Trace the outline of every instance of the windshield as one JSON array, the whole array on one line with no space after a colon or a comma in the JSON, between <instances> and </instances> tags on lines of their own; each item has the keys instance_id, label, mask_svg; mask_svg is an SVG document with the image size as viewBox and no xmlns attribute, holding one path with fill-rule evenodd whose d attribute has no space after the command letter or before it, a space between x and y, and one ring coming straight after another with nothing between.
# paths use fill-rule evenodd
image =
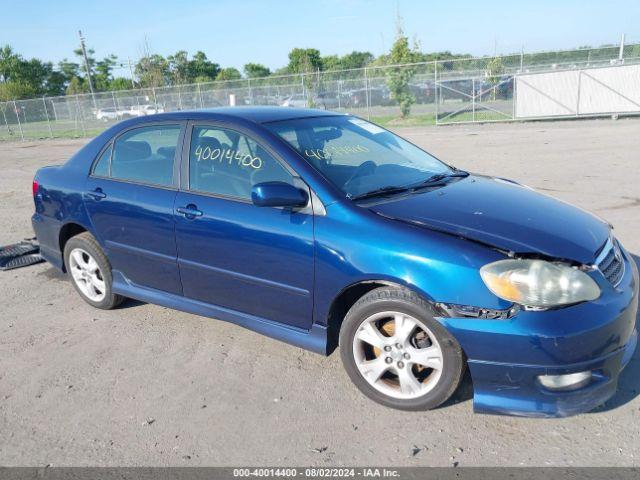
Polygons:
<instances>
[{"instance_id":1,"label":"windshield","mask_svg":"<svg viewBox=\"0 0 640 480\"><path fill-rule=\"evenodd\" d=\"M344 115L298 119L268 123L265 126L295 148L298 152L330 181L350 197L356 197L381 189L389 190L393 187L404 187L422 182L436 175L446 175L452 173L452 169L429 154L394 134L382 128L358 118Z\"/></svg>"}]
</instances>

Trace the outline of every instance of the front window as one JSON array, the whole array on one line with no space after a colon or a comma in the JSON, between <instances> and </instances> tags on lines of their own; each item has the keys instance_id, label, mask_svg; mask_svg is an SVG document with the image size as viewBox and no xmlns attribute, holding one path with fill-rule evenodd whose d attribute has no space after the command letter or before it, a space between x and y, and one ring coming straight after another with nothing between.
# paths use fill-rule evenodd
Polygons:
<instances>
[{"instance_id":1,"label":"front window","mask_svg":"<svg viewBox=\"0 0 640 480\"><path fill-rule=\"evenodd\" d=\"M394 134L382 128L358 118L347 116L328 116L326 117L306 118L268 123L266 127L278 135L293 147L331 182L343 191L348 197L353 198L381 189L402 188L418 184L438 175L449 175L453 170L429 154Z\"/></svg>"},{"instance_id":2,"label":"front window","mask_svg":"<svg viewBox=\"0 0 640 480\"><path fill-rule=\"evenodd\" d=\"M279 181L293 184L293 175L260 145L251 138L238 132L220 127L196 126L192 132L189 160L189 188L194 191L201 192L250 200L252 188L255 184L273 181Z\"/></svg>"}]
</instances>

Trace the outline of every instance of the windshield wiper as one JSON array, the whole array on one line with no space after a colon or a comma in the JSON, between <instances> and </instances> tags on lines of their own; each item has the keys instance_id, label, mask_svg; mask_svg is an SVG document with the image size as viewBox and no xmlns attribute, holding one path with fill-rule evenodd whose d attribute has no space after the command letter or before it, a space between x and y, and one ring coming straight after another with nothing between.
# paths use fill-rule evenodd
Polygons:
<instances>
[{"instance_id":1,"label":"windshield wiper","mask_svg":"<svg viewBox=\"0 0 640 480\"><path fill-rule=\"evenodd\" d=\"M425 180L411 186L412 189L427 187L441 184L444 179L450 178L454 178L459 177L463 178L469 176L468 172L460 170L456 170L452 172L436 174L430 177Z\"/></svg>"},{"instance_id":2,"label":"windshield wiper","mask_svg":"<svg viewBox=\"0 0 640 480\"><path fill-rule=\"evenodd\" d=\"M379 188L353 196L348 197L352 200L358 200L383 196L396 194L397 193L412 192L420 189L438 185L442 183L442 181L448 178L461 177L465 177L469 176L469 173L461 170L457 170L444 174L436 174L423 181L416 184L401 186L387 186Z\"/></svg>"},{"instance_id":3,"label":"windshield wiper","mask_svg":"<svg viewBox=\"0 0 640 480\"><path fill-rule=\"evenodd\" d=\"M352 200L357 200L382 196L405 192L411 190L411 188L404 186L387 186L379 188L353 196L348 197Z\"/></svg>"}]
</instances>

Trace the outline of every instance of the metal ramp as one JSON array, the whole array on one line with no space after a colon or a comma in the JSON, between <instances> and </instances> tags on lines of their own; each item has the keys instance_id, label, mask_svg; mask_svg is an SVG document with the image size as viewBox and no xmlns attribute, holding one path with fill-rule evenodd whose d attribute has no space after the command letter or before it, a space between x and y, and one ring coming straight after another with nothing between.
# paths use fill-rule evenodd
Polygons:
<instances>
[{"instance_id":1,"label":"metal ramp","mask_svg":"<svg viewBox=\"0 0 640 480\"><path fill-rule=\"evenodd\" d=\"M31 239L26 239L18 243L0 247L0 270L5 271L36 264L44 261L39 252L39 246L35 238Z\"/></svg>"}]
</instances>

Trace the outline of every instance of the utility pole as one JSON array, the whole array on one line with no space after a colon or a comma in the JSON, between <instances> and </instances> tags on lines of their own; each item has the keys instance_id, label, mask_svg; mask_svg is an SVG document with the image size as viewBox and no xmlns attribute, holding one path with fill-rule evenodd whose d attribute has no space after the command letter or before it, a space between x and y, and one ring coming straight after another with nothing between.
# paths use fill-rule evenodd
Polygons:
<instances>
[{"instance_id":1,"label":"utility pole","mask_svg":"<svg viewBox=\"0 0 640 480\"><path fill-rule=\"evenodd\" d=\"M91 94L93 102L94 108L97 108L96 104L94 88L93 87L93 83L91 75L91 71L89 66L88 59L86 51L84 39L80 30L78 31L80 40L81 48L84 59L85 66L89 87Z\"/></svg>"}]
</instances>

